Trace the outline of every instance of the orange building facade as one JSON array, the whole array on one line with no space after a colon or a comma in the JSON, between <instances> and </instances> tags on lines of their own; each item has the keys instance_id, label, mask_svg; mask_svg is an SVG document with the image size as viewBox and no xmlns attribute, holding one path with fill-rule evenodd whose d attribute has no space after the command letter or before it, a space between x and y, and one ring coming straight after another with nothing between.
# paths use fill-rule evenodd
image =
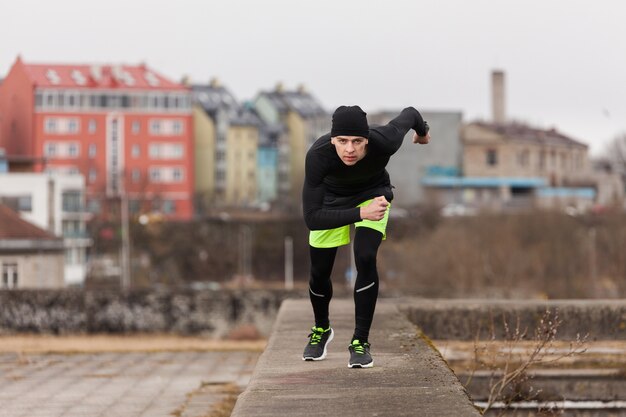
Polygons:
<instances>
[{"instance_id":1,"label":"orange building facade","mask_svg":"<svg viewBox=\"0 0 626 417\"><path fill-rule=\"evenodd\" d=\"M87 188L86 202L89 210L97 213L104 209L103 201L123 195L127 196L131 214L158 213L172 219L186 220L192 218L194 181L193 128L190 91L184 86L171 81L145 66L76 65L28 64L18 58L0 86L0 148L5 148L8 157L21 157L46 160L44 165L34 166L32 170L84 175Z\"/></svg>"}]
</instances>

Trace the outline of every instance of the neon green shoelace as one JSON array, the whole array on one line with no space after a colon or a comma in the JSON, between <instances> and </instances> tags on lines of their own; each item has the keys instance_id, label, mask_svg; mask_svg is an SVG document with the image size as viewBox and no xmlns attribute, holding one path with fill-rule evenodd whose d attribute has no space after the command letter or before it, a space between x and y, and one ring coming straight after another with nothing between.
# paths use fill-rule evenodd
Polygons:
<instances>
[{"instance_id":1,"label":"neon green shoelace","mask_svg":"<svg viewBox=\"0 0 626 417\"><path fill-rule=\"evenodd\" d=\"M355 340L352 342L352 346L355 352L359 354L364 354L365 352L364 345L361 344L359 340Z\"/></svg>"},{"instance_id":2,"label":"neon green shoelace","mask_svg":"<svg viewBox=\"0 0 626 417\"><path fill-rule=\"evenodd\" d=\"M310 343L311 345L315 345L319 343L321 340L322 335L326 332L323 328L319 328L313 327L312 332L309 336L311 338Z\"/></svg>"}]
</instances>

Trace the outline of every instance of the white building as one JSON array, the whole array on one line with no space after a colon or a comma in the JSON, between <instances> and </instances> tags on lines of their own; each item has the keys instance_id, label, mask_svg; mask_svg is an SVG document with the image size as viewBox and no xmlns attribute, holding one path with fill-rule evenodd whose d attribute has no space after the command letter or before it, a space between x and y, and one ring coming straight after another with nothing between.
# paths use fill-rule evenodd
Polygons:
<instances>
[{"instance_id":1,"label":"white building","mask_svg":"<svg viewBox=\"0 0 626 417\"><path fill-rule=\"evenodd\" d=\"M65 285L83 285L86 274L86 255L87 249L92 243L86 232L86 222L90 216L85 210L85 181L83 175L66 175L43 173L0 173L0 201L19 212L24 219L57 236L63 237L65 249L65 266L64 271Z\"/></svg>"}]
</instances>

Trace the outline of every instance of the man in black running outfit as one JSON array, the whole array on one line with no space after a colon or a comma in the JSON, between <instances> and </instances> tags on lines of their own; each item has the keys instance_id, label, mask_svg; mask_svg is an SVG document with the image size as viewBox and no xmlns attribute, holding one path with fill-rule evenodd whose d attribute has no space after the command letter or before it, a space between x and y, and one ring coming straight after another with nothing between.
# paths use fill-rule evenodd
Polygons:
<instances>
[{"instance_id":1,"label":"man in black running outfit","mask_svg":"<svg viewBox=\"0 0 626 417\"><path fill-rule=\"evenodd\" d=\"M355 330L348 348L350 353L349 367L373 367L368 338L378 294L378 276L376 262L378 248L385 235L390 206L393 196L389 175L385 168L391 156L399 149L406 134L411 129L415 130L412 143L427 144L430 139L427 124L417 110L411 107L406 108L385 126L369 128L365 112L358 106L340 106L333 114L331 132L319 138L307 153L303 194L304 219L310 231L309 242L310 247L311 271L309 294L316 322L303 353L303 360L321 360L325 358L328 344L335 335L329 321L329 304L332 297L332 284L330 278L337 248L350 242L350 225L355 224L354 251L357 275L354 291L355 311Z\"/></svg>"}]
</instances>

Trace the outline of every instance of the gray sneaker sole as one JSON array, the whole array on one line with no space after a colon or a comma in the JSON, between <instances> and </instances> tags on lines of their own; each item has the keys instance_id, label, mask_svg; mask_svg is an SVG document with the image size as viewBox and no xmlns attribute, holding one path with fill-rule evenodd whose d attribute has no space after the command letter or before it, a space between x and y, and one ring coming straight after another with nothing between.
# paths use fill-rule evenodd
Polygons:
<instances>
[{"instance_id":1,"label":"gray sneaker sole","mask_svg":"<svg viewBox=\"0 0 626 417\"><path fill-rule=\"evenodd\" d=\"M302 360L305 361L317 361L325 359L325 358L327 354L327 350L329 343L333 340L334 336L334 331L331 327L331 333L325 345L323 353L320 357L314 358L316 357L305 357L303 356Z\"/></svg>"}]
</instances>

